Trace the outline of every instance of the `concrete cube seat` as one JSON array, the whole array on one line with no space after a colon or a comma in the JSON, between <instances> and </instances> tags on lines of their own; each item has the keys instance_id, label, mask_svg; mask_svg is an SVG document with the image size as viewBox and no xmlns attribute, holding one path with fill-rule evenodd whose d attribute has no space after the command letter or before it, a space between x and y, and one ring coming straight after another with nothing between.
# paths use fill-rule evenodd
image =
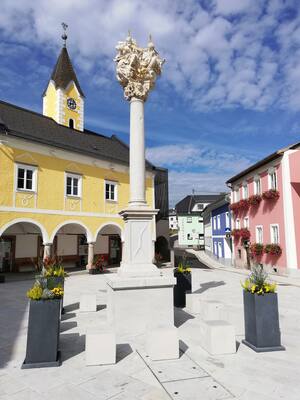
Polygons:
<instances>
[{"instance_id":1,"label":"concrete cube seat","mask_svg":"<svg viewBox=\"0 0 300 400\"><path fill-rule=\"evenodd\" d=\"M116 364L116 336L113 330L100 328L101 327L95 327L87 329L86 334L85 349L86 365L88 366L97 365Z\"/></svg>"},{"instance_id":2,"label":"concrete cube seat","mask_svg":"<svg viewBox=\"0 0 300 400\"><path fill-rule=\"evenodd\" d=\"M97 311L96 294L85 293L80 295L80 306L79 311L82 312L95 312Z\"/></svg>"},{"instance_id":3,"label":"concrete cube seat","mask_svg":"<svg viewBox=\"0 0 300 400\"><path fill-rule=\"evenodd\" d=\"M214 320L218 320L222 319L221 316L221 311L224 307L224 304L220 302L212 300L204 300L200 299L199 301L199 305L200 315L203 320L207 321Z\"/></svg>"},{"instance_id":4,"label":"concrete cube seat","mask_svg":"<svg viewBox=\"0 0 300 400\"><path fill-rule=\"evenodd\" d=\"M236 352L236 346L235 333L234 326L226 321L218 320L213 320L209 321L201 321L201 346L209 353L213 355L231 354Z\"/></svg>"},{"instance_id":5,"label":"concrete cube seat","mask_svg":"<svg viewBox=\"0 0 300 400\"><path fill-rule=\"evenodd\" d=\"M149 328L146 339L146 351L149 356L151 360L162 360L175 359L179 358L179 344L178 331L176 327L167 327Z\"/></svg>"},{"instance_id":6,"label":"concrete cube seat","mask_svg":"<svg viewBox=\"0 0 300 400\"><path fill-rule=\"evenodd\" d=\"M235 328L236 335L244 335L245 333L244 320L243 310L242 306L226 305L225 305L223 309L220 312L220 319L224 320L228 322L234 326Z\"/></svg>"},{"instance_id":7,"label":"concrete cube seat","mask_svg":"<svg viewBox=\"0 0 300 400\"><path fill-rule=\"evenodd\" d=\"M199 314L201 311L200 302L201 298L201 294L199 293L186 293L186 306L185 310L190 313L193 314Z\"/></svg>"}]
</instances>

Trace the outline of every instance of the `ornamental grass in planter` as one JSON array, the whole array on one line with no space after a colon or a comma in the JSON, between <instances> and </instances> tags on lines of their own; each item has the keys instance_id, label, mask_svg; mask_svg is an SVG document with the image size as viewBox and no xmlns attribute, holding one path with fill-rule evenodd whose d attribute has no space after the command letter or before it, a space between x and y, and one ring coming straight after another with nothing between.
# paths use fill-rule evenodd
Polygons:
<instances>
[{"instance_id":1,"label":"ornamental grass in planter","mask_svg":"<svg viewBox=\"0 0 300 400\"><path fill-rule=\"evenodd\" d=\"M34 286L27 292L27 296L30 300L27 340L26 355L22 368L35 368L59 366L60 362L58 348L59 344L60 322L60 317L61 301L63 294L63 290L60 286L52 289L48 289L46 283L42 281L36 280Z\"/></svg>"},{"instance_id":2,"label":"ornamental grass in planter","mask_svg":"<svg viewBox=\"0 0 300 400\"><path fill-rule=\"evenodd\" d=\"M185 307L186 305L186 292L191 292L192 282L191 270L188 264L186 264L184 259L184 261L180 263L179 263L178 267L174 270L174 277L176 277L177 282L175 286L174 287L174 306L177 307Z\"/></svg>"},{"instance_id":3,"label":"ornamental grass in planter","mask_svg":"<svg viewBox=\"0 0 300 400\"><path fill-rule=\"evenodd\" d=\"M243 289L244 314L245 330L245 339L243 343L252 349L257 352L265 352L282 350L286 350L281 344L281 337L279 325L278 300L276 290L276 283L269 282L267 273L264 270L262 265L256 265L249 276L242 285Z\"/></svg>"}]
</instances>

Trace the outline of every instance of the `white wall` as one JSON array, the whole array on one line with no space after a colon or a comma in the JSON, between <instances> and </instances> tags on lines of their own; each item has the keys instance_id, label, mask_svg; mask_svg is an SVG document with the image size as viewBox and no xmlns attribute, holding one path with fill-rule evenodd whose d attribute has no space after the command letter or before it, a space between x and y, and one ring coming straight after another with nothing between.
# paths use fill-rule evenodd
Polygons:
<instances>
[{"instance_id":1,"label":"white wall","mask_svg":"<svg viewBox=\"0 0 300 400\"><path fill-rule=\"evenodd\" d=\"M37 256L37 246L38 236L36 235L27 234L25 235L17 235L16 238L16 247L15 256L16 258L35 257Z\"/></svg>"},{"instance_id":2,"label":"white wall","mask_svg":"<svg viewBox=\"0 0 300 400\"><path fill-rule=\"evenodd\" d=\"M58 256L69 255L77 255L78 253L78 246L77 235L57 235L57 254Z\"/></svg>"},{"instance_id":3,"label":"white wall","mask_svg":"<svg viewBox=\"0 0 300 400\"><path fill-rule=\"evenodd\" d=\"M97 240L94 247L94 253L97 254L108 254L109 252L109 237L107 236L98 235Z\"/></svg>"}]
</instances>

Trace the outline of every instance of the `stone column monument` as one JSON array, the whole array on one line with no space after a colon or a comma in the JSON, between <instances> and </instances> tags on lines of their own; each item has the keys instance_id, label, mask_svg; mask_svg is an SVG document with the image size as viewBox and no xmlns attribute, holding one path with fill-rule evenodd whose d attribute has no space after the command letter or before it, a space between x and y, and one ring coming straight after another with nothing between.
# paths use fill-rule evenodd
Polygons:
<instances>
[{"instance_id":1,"label":"stone column monument","mask_svg":"<svg viewBox=\"0 0 300 400\"><path fill-rule=\"evenodd\" d=\"M157 210L150 208L146 201L145 190L145 145L144 122L144 104L150 91L154 86L156 79L161 73L161 69L164 62L159 56L150 37L147 48L138 47L137 42L129 35L126 40L117 44L117 52L116 61L117 78L124 90L124 98L130 102L130 200L127 208L120 212L125 222L125 237L123 249L122 263L117 274L108 279L108 320L115 325L117 334L127 335L131 338L161 326L173 327L174 322L173 309L173 288L175 281L173 275L164 276L153 263L153 247L152 238Z\"/></svg>"}]
</instances>

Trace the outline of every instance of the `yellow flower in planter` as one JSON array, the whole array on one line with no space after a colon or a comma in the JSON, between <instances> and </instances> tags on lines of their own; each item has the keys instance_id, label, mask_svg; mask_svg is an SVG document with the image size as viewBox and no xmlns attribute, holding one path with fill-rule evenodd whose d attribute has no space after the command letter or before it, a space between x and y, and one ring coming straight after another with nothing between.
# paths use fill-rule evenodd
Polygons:
<instances>
[{"instance_id":1,"label":"yellow flower in planter","mask_svg":"<svg viewBox=\"0 0 300 400\"><path fill-rule=\"evenodd\" d=\"M54 295L56 298L60 298L63 297L64 293L63 289L60 287L56 287L51 290L51 291Z\"/></svg>"}]
</instances>

